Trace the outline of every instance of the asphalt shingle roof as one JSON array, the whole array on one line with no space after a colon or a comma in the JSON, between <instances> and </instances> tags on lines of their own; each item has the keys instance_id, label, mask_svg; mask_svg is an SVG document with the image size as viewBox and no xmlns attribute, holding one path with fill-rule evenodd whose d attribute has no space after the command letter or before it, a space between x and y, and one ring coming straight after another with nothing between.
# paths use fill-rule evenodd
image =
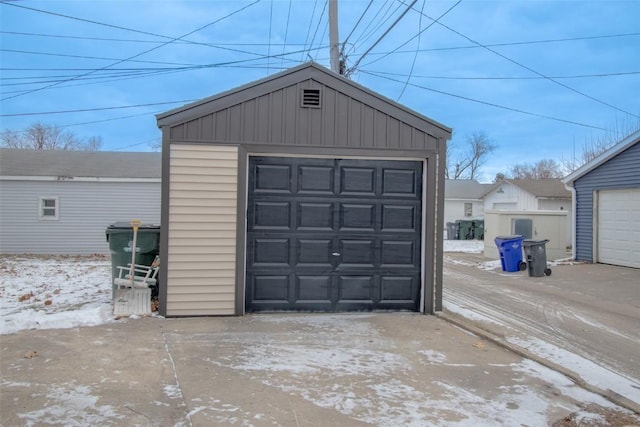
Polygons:
<instances>
[{"instance_id":1,"label":"asphalt shingle roof","mask_svg":"<svg viewBox=\"0 0 640 427\"><path fill-rule=\"evenodd\" d=\"M113 152L91 151L44 150L22 149L11 149L1 148L0 153L0 176L59 176L82 177L125 178L161 178L161 153L151 152Z\"/></svg>"},{"instance_id":2,"label":"asphalt shingle roof","mask_svg":"<svg viewBox=\"0 0 640 427\"><path fill-rule=\"evenodd\" d=\"M565 187L560 178L551 178L547 179L507 179L507 181L540 198L571 198L571 194Z\"/></svg>"},{"instance_id":3,"label":"asphalt shingle roof","mask_svg":"<svg viewBox=\"0 0 640 427\"><path fill-rule=\"evenodd\" d=\"M468 200L473 199L481 199L483 195L491 184L481 184L474 180L445 180L445 199L464 199Z\"/></svg>"}]
</instances>

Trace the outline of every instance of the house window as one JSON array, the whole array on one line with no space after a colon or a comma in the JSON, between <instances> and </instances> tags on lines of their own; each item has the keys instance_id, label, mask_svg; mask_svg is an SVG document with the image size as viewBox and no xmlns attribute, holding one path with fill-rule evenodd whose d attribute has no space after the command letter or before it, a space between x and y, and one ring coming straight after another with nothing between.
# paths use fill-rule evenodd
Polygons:
<instances>
[{"instance_id":1,"label":"house window","mask_svg":"<svg viewBox=\"0 0 640 427\"><path fill-rule=\"evenodd\" d=\"M464 216L467 217L472 217L473 215L473 204L471 203L466 203L465 201L464 206Z\"/></svg>"},{"instance_id":2,"label":"house window","mask_svg":"<svg viewBox=\"0 0 640 427\"><path fill-rule=\"evenodd\" d=\"M59 203L57 197L41 197L39 207L41 220L58 220L59 208Z\"/></svg>"}]
</instances>

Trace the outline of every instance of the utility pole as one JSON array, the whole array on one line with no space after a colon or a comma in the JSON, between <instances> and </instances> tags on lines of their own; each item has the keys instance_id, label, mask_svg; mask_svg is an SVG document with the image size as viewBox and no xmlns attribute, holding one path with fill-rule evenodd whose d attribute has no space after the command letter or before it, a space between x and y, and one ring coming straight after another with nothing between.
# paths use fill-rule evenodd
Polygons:
<instances>
[{"instance_id":1,"label":"utility pole","mask_svg":"<svg viewBox=\"0 0 640 427\"><path fill-rule=\"evenodd\" d=\"M330 60L331 70L340 75L339 43L338 26L338 9L337 0L329 0L329 25L330 47Z\"/></svg>"}]
</instances>

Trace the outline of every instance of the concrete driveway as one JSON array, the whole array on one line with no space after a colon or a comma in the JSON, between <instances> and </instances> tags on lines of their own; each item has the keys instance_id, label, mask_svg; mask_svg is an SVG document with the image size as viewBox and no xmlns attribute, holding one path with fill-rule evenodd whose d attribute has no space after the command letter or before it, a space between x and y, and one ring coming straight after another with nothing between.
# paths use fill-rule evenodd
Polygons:
<instances>
[{"instance_id":1,"label":"concrete driveway","mask_svg":"<svg viewBox=\"0 0 640 427\"><path fill-rule=\"evenodd\" d=\"M529 277L527 272L505 273L498 269L482 269L486 260L480 255L445 253L444 300L445 310L472 321L478 327L491 333L506 343L520 347L574 373L576 377L606 392L629 400L633 407L640 409L640 270L600 264L568 264L552 266L552 275L548 277Z\"/></svg>"},{"instance_id":2,"label":"concrete driveway","mask_svg":"<svg viewBox=\"0 0 640 427\"><path fill-rule=\"evenodd\" d=\"M271 314L221 318L168 319L156 318L131 319L87 328L27 331L2 336L1 385L2 426L45 425L209 426L214 425L271 426L349 426L366 425L395 426L570 425L577 420L598 420L597 425L640 424L640 419L595 394L587 392L563 376L436 317L410 313L336 314Z\"/></svg>"}]
</instances>

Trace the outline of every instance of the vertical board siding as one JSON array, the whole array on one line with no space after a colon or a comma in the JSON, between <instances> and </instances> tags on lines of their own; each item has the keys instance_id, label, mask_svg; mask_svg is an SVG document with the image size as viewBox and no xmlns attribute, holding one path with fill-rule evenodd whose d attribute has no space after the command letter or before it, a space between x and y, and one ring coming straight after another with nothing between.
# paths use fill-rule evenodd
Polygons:
<instances>
[{"instance_id":1,"label":"vertical board siding","mask_svg":"<svg viewBox=\"0 0 640 427\"><path fill-rule=\"evenodd\" d=\"M372 106L366 104L346 94L312 80L306 80L217 111L186 123L172 126L170 134L172 141L200 141L238 143L253 143L287 145L298 145L352 148L365 147L384 149L400 149L437 150L437 138L398 119ZM319 88L321 95L321 108L309 108L301 106L301 91L305 88Z\"/></svg>"},{"instance_id":2,"label":"vertical board siding","mask_svg":"<svg viewBox=\"0 0 640 427\"><path fill-rule=\"evenodd\" d=\"M40 254L78 254L83 255L96 253L109 254L109 246L105 236L105 229L115 222L129 222L133 219L140 219L143 223L160 224L161 182L97 182L65 181L17 181L1 180L0 185L0 252L7 254L25 253ZM59 204L59 220L40 220L39 215L39 197L57 197Z\"/></svg>"},{"instance_id":3,"label":"vertical board siding","mask_svg":"<svg viewBox=\"0 0 640 427\"><path fill-rule=\"evenodd\" d=\"M235 276L238 151L236 147L172 145L170 159L169 218L168 225L169 241L167 267L167 316L218 315L233 315L235 308Z\"/></svg>"},{"instance_id":4,"label":"vertical board siding","mask_svg":"<svg viewBox=\"0 0 640 427\"><path fill-rule=\"evenodd\" d=\"M594 202L593 195L594 191L603 190L634 188L640 188L640 141L576 180L574 184L576 195L576 210L575 214L576 234L576 242L575 255L577 260L594 262L593 255Z\"/></svg>"}]
</instances>

